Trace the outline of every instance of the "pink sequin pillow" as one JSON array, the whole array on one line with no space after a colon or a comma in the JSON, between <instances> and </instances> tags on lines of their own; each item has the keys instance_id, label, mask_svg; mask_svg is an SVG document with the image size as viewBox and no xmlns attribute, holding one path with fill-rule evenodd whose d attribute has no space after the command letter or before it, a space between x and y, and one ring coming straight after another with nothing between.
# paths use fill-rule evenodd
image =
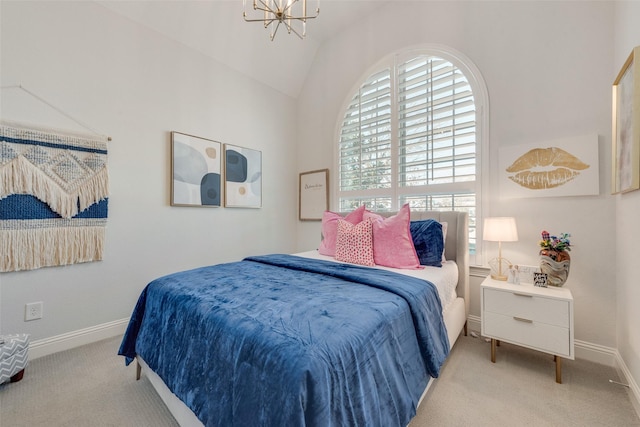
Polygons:
<instances>
[{"instance_id":1,"label":"pink sequin pillow","mask_svg":"<svg viewBox=\"0 0 640 427\"><path fill-rule=\"evenodd\" d=\"M370 220L365 220L356 225L339 218L337 228L337 234L335 258L339 261L368 266L375 266L374 260L373 243L372 224Z\"/></svg>"},{"instance_id":2,"label":"pink sequin pillow","mask_svg":"<svg viewBox=\"0 0 640 427\"><path fill-rule=\"evenodd\" d=\"M405 204L396 215L387 218L365 211L364 219L372 219L374 262L378 265L402 269L417 269L421 268L419 259L416 252L410 230L410 209L408 204Z\"/></svg>"},{"instance_id":3,"label":"pink sequin pillow","mask_svg":"<svg viewBox=\"0 0 640 427\"><path fill-rule=\"evenodd\" d=\"M342 219L354 225L360 223L363 219L363 214L365 210L365 206L363 205L347 215L343 218L340 214L328 211L323 212L322 224L321 229L323 238L319 246L318 250L320 254L335 257L338 221Z\"/></svg>"}]
</instances>

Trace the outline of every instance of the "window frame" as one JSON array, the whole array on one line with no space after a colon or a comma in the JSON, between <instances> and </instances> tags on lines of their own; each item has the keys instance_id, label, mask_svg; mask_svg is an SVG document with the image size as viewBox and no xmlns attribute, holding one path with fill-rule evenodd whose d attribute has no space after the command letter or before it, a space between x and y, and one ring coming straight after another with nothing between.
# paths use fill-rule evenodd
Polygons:
<instances>
[{"instance_id":1,"label":"window frame","mask_svg":"<svg viewBox=\"0 0 640 427\"><path fill-rule=\"evenodd\" d=\"M386 56L362 73L347 93L336 120L333 144L333 163L335 172L332 177L331 206L332 210L339 210L339 197L348 196L349 192L340 192L340 140L343 121L353 98L367 79L373 75L385 69L391 69L391 131L392 137L391 156L394 160L391 165L391 173L397 186L387 189L356 190L352 194L366 198L391 194L391 208L398 211L400 198L404 195L416 194L429 186L408 186L403 187L398 185L399 152L398 133L399 128L397 66L418 56L435 56L450 62L464 74L472 90L476 112L476 153L475 157L476 171L476 181L445 184L442 188L460 189L466 186L475 191L476 203L475 209L476 255L470 254L470 265L484 265L484 260L481 235L483 214L486 210L486 192L489 175L489 98L486 84L479 70L471 60L460 52L447 46L434 44L426 44L397 51Z\"/></svg>"}]
</instances>

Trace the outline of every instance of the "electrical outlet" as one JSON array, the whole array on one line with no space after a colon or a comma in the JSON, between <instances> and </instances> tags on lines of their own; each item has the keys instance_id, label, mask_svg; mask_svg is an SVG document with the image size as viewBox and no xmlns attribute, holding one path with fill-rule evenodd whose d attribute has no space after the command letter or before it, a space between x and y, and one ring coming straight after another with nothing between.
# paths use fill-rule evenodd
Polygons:
<instances>
[{"instance_id":1,"label":"electrical outlet","mask_svg":"<svg viewBox=\"0 0 640 427\"><path fill-rule=\"evenodd\" d=\"M35 302L31 303L27 303L25 306L25 321L28 321L40 319L43 317L43 302Z\"/></svg>"}]
</instances>

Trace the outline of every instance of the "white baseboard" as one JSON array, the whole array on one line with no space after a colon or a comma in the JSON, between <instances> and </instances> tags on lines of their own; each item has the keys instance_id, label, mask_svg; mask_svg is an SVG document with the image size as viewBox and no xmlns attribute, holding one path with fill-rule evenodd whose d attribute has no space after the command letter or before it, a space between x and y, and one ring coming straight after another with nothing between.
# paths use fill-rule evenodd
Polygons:
<instances>
[{"instance_id":1,"label":"white baseboard","mask_svg":"<svg viewBox=\"0 0 640 427\"><path fill-rule=\"evenodd\" d=\"M617 350L613 348L602 346L579 340L574 340L575 350L575 357L597 363L613 367L616 367L616 356Z\"/></svg>"},{"instance_id":2,"label":"white baseboard","mask_svg":"<svg viewBox=\"0 0 640 427\"><path fill-rule=\"evenodd\" d=\"M83 345L88 344L119 335L123 335L130 319L128 318L118 320L71 332L39 340L32 341L29 346L29 358L34 359L62 351L68 350Z\"/></svg>"},{"instance_id":3,"label":"white baseboard","mask_svg":"<svg viewBox=\"0 0 640 427\"><path fill-rule=\"evenodd\" d=\"M468 333L472 332L470 331L476 331L479 335L481 332L481 319L479 316L469 315L467 318L467 325Z\"/></svg>"},{"instance_id":4,"label":"white baseboard","mask_svg":"<svg viewBox=\"0 0 640 427\"><path fill-rule=\"evenodd\" d=\"M638 416L640 417L640 388L634 379L619 352L617 350L615 351L616 357L616 368L618 371L619 376L623 379L622 382L626 382L628 385L628 391L630 399Z\"/></svg>"}]
</instances>

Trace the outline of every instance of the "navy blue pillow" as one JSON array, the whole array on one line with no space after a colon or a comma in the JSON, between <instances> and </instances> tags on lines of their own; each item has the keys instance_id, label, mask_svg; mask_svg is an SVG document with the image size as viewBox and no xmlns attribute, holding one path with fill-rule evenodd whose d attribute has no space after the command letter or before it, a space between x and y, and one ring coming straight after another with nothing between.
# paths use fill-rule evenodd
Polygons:
<instances>
[{"instance_id":1,"label":"navy blue pillow","mask_svg":"<svg viewBox=\"0 0 640 427\"><path fill-rule=\"evenodd\" d=\"M438 221L431 219L426 220L416 221L410 221L410 230L414 245L421 265L440 267L442 266L442 255L444 247L444 240L442 226Z\"/></svg>"}]
</instances>

